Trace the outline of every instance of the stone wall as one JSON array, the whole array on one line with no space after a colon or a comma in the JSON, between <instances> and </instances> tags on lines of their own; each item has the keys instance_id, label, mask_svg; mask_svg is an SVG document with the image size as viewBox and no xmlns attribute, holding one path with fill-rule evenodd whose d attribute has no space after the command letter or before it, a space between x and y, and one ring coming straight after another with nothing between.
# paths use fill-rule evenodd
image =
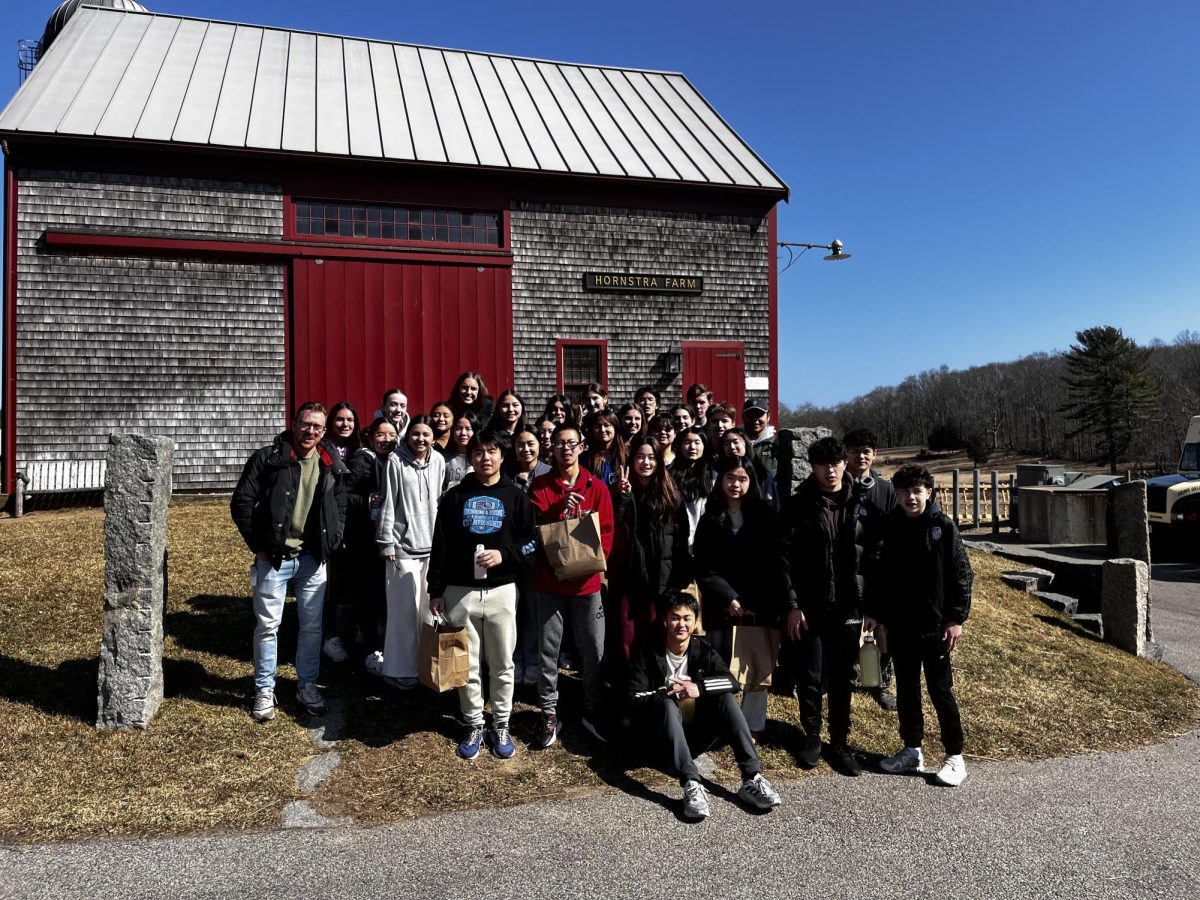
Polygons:
<instances>
[{"instance_id":1,"label":"stone wall","mask_svg":"<svg viewBox=\"0 0 1200 900\"><path fill-rule=\"evenodd\" d=\"M677 402L683 387L680 375L666 375L660 355L683 340L744 340L746 377L769 375L769 267L772 263L766 219L629 209L523 203L511 210L511 237L513 253L514 360L518 391L542 399L556 382L555 339L606 339L608 343L608 389L614 401L630 400L637 387L648 382L660 390L665 403ZM705 282L701 296L584 292L581 277L588 271L703 275Z\"/></svg>"},{"instance_id":2,"label":"stone wall","mask_svg":"<svg viewBox=\"0 0 1200 900\"><path fill-rule=\"evenodd\" d=\"M284 368L284 267L53 252L40 241L46 230L86 230L232 239L279 239L282 235L282 193L278 186L97 173L19 170L17 330L17 468L36 462L104 458L106 435L112 431L146 431L170 437L177 446L176 488L231 488L250 449L268 442L286 420Z\"/></svg>"}]
</instances>

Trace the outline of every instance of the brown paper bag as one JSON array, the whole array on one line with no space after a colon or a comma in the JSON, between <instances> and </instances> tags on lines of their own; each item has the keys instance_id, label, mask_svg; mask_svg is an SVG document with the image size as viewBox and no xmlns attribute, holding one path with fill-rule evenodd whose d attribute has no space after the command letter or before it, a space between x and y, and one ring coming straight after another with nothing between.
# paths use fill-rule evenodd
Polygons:
<instances>
[{"instance_id":1,"label":"brown paper bag","mask_svg":"<svg viewBox=\"0 0 1200 900\"><path fill-rule=\"evenodd\" d=\"M468 682L469 662L468 637L465 628L454 628L440 619L434 623L423 621L419 645L418 672L420 682L434 691L441 692L465 686Z\"/></svg>"},{"instance_id":2,"label":"brown paper bag","mask_svg":"<svg viewBox=\"0 0 1200 900\"><path fill-rule=\"evenodd\" d=\"M781 632L777 629L762 626L734 625L731 630L731 657L730 666L731 674L743 689L765 688L770 686L772 675L777 664L781 640Z\"/></svg>"},{"instance_id":3,"label":"brown paper bag","mask_svg":"<svg viewBox=\"0 0 1200 900\"><path fill-rule=\"evenodd\" d=\"M570 518L537 526L537 531L547 560L558 579L563 580L585 577L606 571L606 563L601 540L599 514L594 512L583 516Z\"/></svg>"}]
</instances>

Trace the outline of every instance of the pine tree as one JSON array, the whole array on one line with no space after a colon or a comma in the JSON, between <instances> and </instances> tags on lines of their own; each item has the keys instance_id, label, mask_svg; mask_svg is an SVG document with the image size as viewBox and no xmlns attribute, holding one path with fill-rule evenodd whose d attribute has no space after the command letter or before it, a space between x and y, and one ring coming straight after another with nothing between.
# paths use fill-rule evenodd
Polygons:
<instances>
[{"instance_id":1,"label":"pine tree","mask_svg":"<svg viewBox=\"0 0 1200 900\"><path fill-rule=\"evenodd\" d=\"M1066 357L1067 372L1064 377L1068 393L1068 401L1060 410L1077 425L1067 436L1072 438L1087 433L1095 434L1112 474L1117 474L1117 460L1128 448L1133 436L1155 407L1162 388L1148 367L1150 348L1141 348L1119 329L1111 326L1099 326L1075 333L1079 344L1072 345Z\"/></svg>"}]
</instances>

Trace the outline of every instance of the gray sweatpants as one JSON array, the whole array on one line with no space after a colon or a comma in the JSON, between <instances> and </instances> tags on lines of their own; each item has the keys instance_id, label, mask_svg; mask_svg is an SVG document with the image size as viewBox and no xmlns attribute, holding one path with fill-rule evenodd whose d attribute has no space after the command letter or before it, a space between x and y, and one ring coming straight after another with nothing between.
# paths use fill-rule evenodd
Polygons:
<instances>
[{"instance_id":1,"label":"gray sweatpants","mask_svg":"<svg viewBox=\"0 0 1200 900\"><path fill-rule=\"evenodd\" d=\"M578 597L537 592L537 610L540 650L540 671L538 683L540 705L543 712L555 714L558 700L558 663L564 628L564 616L570 616L571 625L582 668L585 703L585 714L595 714L601 710L603 690L602 663L605 633L604 613L599 592Z\"/></svg>"}]
</instances>

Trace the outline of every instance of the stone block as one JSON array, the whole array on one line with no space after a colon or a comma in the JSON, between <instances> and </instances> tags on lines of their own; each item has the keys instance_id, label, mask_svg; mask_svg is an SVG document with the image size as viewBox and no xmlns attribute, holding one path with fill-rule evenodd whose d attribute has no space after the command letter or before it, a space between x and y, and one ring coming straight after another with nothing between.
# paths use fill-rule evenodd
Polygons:
<instances>
[{"instance_id":1,"label":"stone block","mask_svg":"<svg viewBox=\"0 0 1200 900\"><path fill-rule=\"evenodd\" d=\"M1147 509L1147 482L1139 480L1116 486L1108 491L1110 516L1108 540L1109 552L1112 557L1137 559L1150 564L1150 533Z\"/></svg>"},{"instance_id":2,"label":"stone block","mask_svg":"<svg viewBox=\"0 0 1200 900\"><path fill-rule=\"evenodd\" d=\"M808 448L818 440L832 435L832 430L823 426L786 429L778 431L779 452L778 456L780 469L777 480L781 495L785 497L795 492L811 473L811 466L808 461Z\"/></svg>"},{"instance_id":3,"label":"stone block","mask_svg":"<svg viewBox=\"0 0 1200 900\"><path fill-rule=\"evenodd\" d=\"M1001 574L1001 580L1007 585L1026 592L1044 591L1052 584L1054 577L1054 572L1041 568L1030 568L1026 569L1005 572Z\"/></svg>"},{"instance_id":4,"label":"stone block","mask_svg":"<svg viewBox=\"0 0 1200 900\"><path fill-rule=\"evenodd\" d=\"M105 494L105 609L98 677L98 728L146 728L161 704L163 696L163 626L166 597L167 508L170 500L173 445L169 438L132 434L113 434L109 437Z\"/></svg>"},{"instance_id":5,"label":"stone block","mask_svg":"<svg viewBox=\"0 0 1200 900\"><path fill-rule=\"evenodd\" d=\"M1107 560L1103 565L1101 608L1105 640L1135 655L1142 656L1147 655L1146 636L1148 631L1150 574L1148 565L1144 561L1128 558Z\"/></svg>"}]
</instances>

